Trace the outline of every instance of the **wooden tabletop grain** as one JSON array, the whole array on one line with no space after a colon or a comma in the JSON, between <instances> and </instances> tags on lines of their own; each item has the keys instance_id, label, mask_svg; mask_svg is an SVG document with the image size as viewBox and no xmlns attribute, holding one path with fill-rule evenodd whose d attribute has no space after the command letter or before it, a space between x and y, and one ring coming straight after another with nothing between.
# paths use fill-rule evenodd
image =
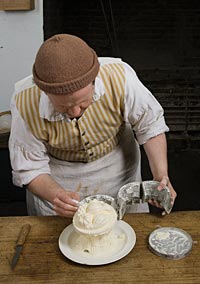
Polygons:
<instances>
[{"instance_id":1,"label":"wooden tabletop grain","mask_svg":"<svg viewBox=\"0 0 200 284\"><path fill-rule=\"evenodd\" d=\"M28 284L34 283L45 284L50 283L54 284L59 283L84 283L97 284L106 283L113 284L119 283L124 284L145 283L152 284L156 283L175 284L200 284L200 211L188 211L186 212L173 212L169 215L162 217L158 215L148 214L128 214L123 218L135 231L137 238L136 245L128 255L116 262L105 265L95 266L82 265L71 261L64 256L60 251L58 245L58 239L63 229L72 222L68 219L60 217L0 217L0 283L4 283L9 284L13 283ZM148 247L148 236L152 231L161 226L167 226L176 227L184 230L190 234L194 242L192 250L187 256L179 260L171 260L163 258L153 254ZM14 252L15 244L22 225L27 223L31 225L31 230L26 241L20 258L14 270L11 270L10 265Z\"/></svg>"}]
</instances>

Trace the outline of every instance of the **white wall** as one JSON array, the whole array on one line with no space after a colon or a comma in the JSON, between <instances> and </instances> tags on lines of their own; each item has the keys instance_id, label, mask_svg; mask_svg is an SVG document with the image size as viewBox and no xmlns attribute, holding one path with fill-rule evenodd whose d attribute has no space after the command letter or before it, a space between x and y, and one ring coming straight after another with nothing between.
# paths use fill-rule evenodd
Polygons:
<instances>
[{"instance_id":1,"label":"white wall","mask_svg":"<svg viewBox=\"0 0 200 284\"><path fill-rule=\"evenodd\" d=\"M35 0L35 9L28 11L0 11L0 112L9 110L10 100L13 93L14 87L14 83L23 78L31 74L32 70L32 66L34 61L35 56L39 47L43 41L43 0Z\"/></svg>"}]
</instances>

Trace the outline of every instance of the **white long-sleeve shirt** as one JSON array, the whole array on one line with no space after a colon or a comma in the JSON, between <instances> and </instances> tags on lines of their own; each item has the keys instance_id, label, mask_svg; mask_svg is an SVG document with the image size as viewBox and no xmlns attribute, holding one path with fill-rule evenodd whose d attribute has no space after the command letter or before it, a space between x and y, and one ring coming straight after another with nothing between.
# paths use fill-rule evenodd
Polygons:
<instances>
[{"instance_id":1,"label":"white long-sleeve shirt","mask_svg":"<svg viewBox=\"0 0 200 284\"><path fill-rule=\"evenodd\" d=\"M31 75L28 78L16 84L16 89L13 97L11 101L12 123L9 145L11 162L13 170L13 181L15 185L20 186L27 184L37 176L46 173L51 174L49 163L49 158L45 143L37 139L31 132L28 126L19 113L15 103L15 95L24 89L32 86L34 83ZM130 123L132 126L139 144L143 144L151 138L169 130L165 123L162 107L147 88L139 80L135 72L127 63L123 62L119 59L109 58L99 58L101 65L109 63L118 62L122 63L125 71L125 78L124 115L124 121ZM51 121L66 119L62 114L56 112L47 95L42 91L39 107L39 112L41 117ZM104 85L99 76L96 77L95 84L95 100L100 100L105 91Z\"/></svg>"}]
</instances>

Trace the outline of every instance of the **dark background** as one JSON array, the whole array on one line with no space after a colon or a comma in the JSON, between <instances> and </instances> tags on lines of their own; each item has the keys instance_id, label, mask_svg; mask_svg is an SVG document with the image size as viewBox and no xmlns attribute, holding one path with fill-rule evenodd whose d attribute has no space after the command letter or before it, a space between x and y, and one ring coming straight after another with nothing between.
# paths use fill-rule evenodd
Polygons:
<instances>
[{"instance_id":1,"label":"dark background","mask_svg":"<svg viewBox=\"0 0 200 284\"><path fill-rule=\"evenodd\" d=\"M104 0L64 1L44 0L44 34L45 40L56 33L67 33L76 35L82 38L97 52L98 56L120 57L134 68L140 79L152 92L164 108L166 121L171 131L167 134L168 146L169 174L178 196L173 210L195 210L200 209L200 190L198 177L200 173L200 52L200 2L196 0L150 0L146 1L138 0ZM0 180L1 184L0 197L0 216L26 214L24 189L14 187L11 180L11 172L7 148L0 147ZM149 167L142 147L142 172L144 180L151 179Z\"/></svg>"}]
</instances>

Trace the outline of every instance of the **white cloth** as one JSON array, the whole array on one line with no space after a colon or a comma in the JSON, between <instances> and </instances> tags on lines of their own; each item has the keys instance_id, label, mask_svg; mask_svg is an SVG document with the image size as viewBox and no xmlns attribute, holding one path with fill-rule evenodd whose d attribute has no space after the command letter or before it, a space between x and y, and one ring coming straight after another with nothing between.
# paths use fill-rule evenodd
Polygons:
<instances>
[{"instance_id":1,"label":"white cloth","mask_svg":"<svg viewBox=\"0 0 200 284\"><path fill-rule=\"evenodd\" d=\"M101 187L102 192L109 192L110 195L115 195L121 186L130 181L136 181L138 177L139 168L135 169L140 163L140 159L137 153L135 143L120 148L119 144L114 151L96 161L86 164L74 162L74 163L56 161L50 158L46 150L46 145L34 137L27 125L21 117L15 105L15 94L24 89L33 85L32 76L16 84L16 90L11 102L12 122L11 133L9 141L10 157L13 170L13 183L18 186L22 186L27 184L36 177L41 174L47 173L58 179L60 184L64 183L65 186L70 187L75 191L77 179L85 170L85 175L82 181L80 178L81 186L89 186L92 188L92 180L94 189L98 188L99 183L106 187ZM125 85L124 110L124 120L127 124L131 123L139 144L143 144L152 137L168 131L163 115L163 109L147 88L139 80L135 72L130 66L119 59L107 58L99 58L100 63L103 64L118 62L122 63L125 70L125 76L126 80ZM61 114L56 113L46 94L42 93L39 108L40 116L51 121L55 120L64 119ZM95 99L100 99L104 92L104 84L97 75L95 82ZM121 160L121 156L124 150L129 152ZM27 204L32 204L30 193L26 194L31 201ZM101 167L101 174L94 170ZM61 172L67 173L60 177ZM128 163L132 162L133 168ZM88 178L88 184L85 183ZM72 174L71 169L75 172ZM93 173L89 172L93 169ZM130 171L127 166L130 166Z\"/></svg>"}]
</instances>

